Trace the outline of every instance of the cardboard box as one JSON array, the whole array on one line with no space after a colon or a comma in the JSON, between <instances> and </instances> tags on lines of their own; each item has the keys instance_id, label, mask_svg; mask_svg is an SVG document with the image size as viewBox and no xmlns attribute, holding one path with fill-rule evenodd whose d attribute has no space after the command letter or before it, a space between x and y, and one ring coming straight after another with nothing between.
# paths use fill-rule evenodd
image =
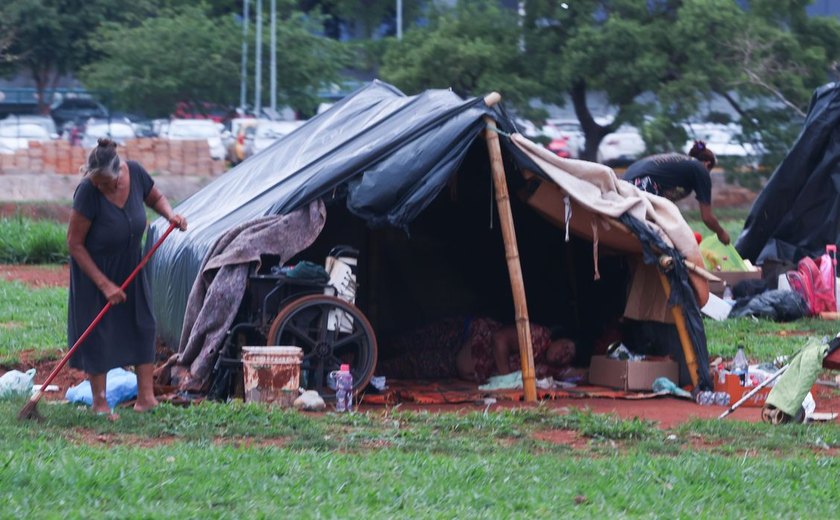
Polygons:
<instances>
[{"instance_id":1,"label":"cardboard box","mask_svg":"<svg viewBox=\"0 0 840 520\"><path fill-rule=\"evenodd\" d=\"M711 274L721 279L721 282L716 282L710 281L709 286L710 292L722 298L725 286L727 285L733 287L743 280L758 280L762 279L762 272L760 268L755 271L733 271L729 272L725 271L716 271Z\"/></svg>"},{"instance_id":2,"label":"cardboard box","mask_svg":"<svg viewBox=\"0 0 840 520\"><path fill-rule=\"evenodd\" d=\"M725 379L722 383L716 372L713 374L714 380L714 391L719 392L727 392L730 396L730 406L737 402L747 393L754 389L754 386L747 387L741 386L740 378L735 374L729 373L725 374ZM770 392L773 388L769 386L763 388L740 406L745 407L763 407Z\"/></svg>"},{"instance_id":3,"label":"cardboard box","mask_svg":"<svg viewBox=\"0 0 840 520\"><path fill-rule=\"evenodd\" d=\"M640 361L616 360L603 356L592 356L589 372L589 384L627 390L634 390L651 391L654 380L660 377L666 377L677 384L679 377L678 363L669 358L650 358Z\"/></svg>"}]
</instances>

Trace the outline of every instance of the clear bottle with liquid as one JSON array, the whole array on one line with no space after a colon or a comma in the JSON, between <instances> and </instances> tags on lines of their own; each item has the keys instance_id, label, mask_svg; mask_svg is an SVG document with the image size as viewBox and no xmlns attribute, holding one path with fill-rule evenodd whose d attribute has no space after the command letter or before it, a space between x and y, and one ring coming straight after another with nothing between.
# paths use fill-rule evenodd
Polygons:
<instances>
[{"instance_id":1,"label":"clear bottle with liquid","mask_svg":"<svg viewBox=\"0 0 840 520\"><path fill-rule=\"evenodd\" d=\"M342 364L339 371L335 371L330 375L334 375L336 386L336 412L351 412L353 405L352 401L353 397L353 377L348 364Z\"/></svg>"},{"instance_id":2,"label":"clear bottle with liquid","mask_svg":"<svg viewBox=\"0 0 840 520\"><path fill-rule=\"evenodd\" d=\"M732 363L732 371L739 376L741 382L741 386L748 386L749 376L749 363L745 353L744 346L740 344Z\"/></svg>"}]
</instances>

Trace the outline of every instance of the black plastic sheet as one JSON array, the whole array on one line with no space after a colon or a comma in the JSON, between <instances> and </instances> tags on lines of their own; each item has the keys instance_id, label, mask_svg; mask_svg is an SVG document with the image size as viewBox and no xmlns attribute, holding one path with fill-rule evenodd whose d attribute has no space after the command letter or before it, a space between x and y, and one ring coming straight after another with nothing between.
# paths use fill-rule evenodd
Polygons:
<instances>
[{"instance_id":1,"label":"black plastic sheet","mask_svg":"<svg viewBox=\"0 0 840 520\"><path fill-rule=\"evenodd\" d=\"M803 129L785 158L778 166L756 200L745 223L744 230L735 244L740 256L761 265L765 259L778 259L796 262L804 256L815 257L824 253L826 244L840 244L840 151L840 85L832 82L817 89L813 95Z\"/></svg>"},{"instance_id":2,"label":"black plastic sheet","mask_svg":"<svg viewBox=\"0 0 840 520\"><path fill-rule=\"evenodd\" d=\"M189 229L186 233L172 233L149 263L154 313L158 323L158 335L169 345L178 345L189 293L205 255L222 234L235 225L268 215L288 213L319 197L328 198L335 193L345 196L349 210L374 225L388 225L404 228L433 200L456 170L470 146L484 128L483 116L492 112L479 98L464 100L449 90L430 90L415 96L407 96L391 85L376 81L365 86L279 140L270 147L235 167L177 206L176 211L188 217ZM153 243L169 225L159 219L152 224L148 239Z\"/></svg>"}]
</instances>

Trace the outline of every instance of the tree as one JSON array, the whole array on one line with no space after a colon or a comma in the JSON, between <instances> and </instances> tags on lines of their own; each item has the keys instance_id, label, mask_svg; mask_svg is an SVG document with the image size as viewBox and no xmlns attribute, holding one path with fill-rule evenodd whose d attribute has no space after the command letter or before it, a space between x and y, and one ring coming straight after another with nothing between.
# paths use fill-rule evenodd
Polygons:
<instances>
[{"instance_id":1,"label":"tree","mask_svg":"<svg viewBox=\"0 0 840 520\"><path fill-rule=\"evenodd\" d=\"M81 70L81 76L89 86L110 91L116 105L127 109L140 110L151 116L163 116L169 114L178 102L214 103L235 107L239 96L241 44L241 29L231 17L211 18L202 7L183 6L169 10L134 27L127 28L116 24L105 24L97 35L96 48L104 57ZM310 109L315 102L317 89L325 82L334 80L343 64L343 55L337 43L311 34L300 15L292 13L278 21L278 100L293 107ZM264 37L263 52L267 54L269 39ZM267 87L262 90L268 96Z\"/></svg>"},{"instance_id":2,"label":"tree","mask_svg":"<svg viewBox=\"0 0 840 520\"><path fill-rule=\"evenodd\" d=\"M406 32L403 41L391 41L385 54L380 72L383 78L409 93L431 88L450 88L460 96L481 96L493 91L500 91L504 100L523 107L538 89L538 84L524 75L523 57L519 49L520 32L516 24L510 24L511 13L498 8L495 0L460 0L455 7L434 12L428 27L414 28Z\"/></svg>"},{"instance_id":3,"label":"tree","mask_svg":"<svg viewBox=\"0 0 840 520\"><path fill-rule=\"evenodd\" d=\"M0 34L13 36L5 52L16 58L12 67L5 67L5 72L13 72L23 67L29 71L35 81L40 113L47 113L53 90L62 76L73 72L96 56L89 38L98 26L106 20L125 23L134 23L153 12L153 3L146 0L137 0L127 3L115 0L5 0L0 5Z\"/></svg>"},{"instance_id":4,"label":"tree","mask_svg":"<svg viewBox=\"0 0 840 520\"><path fill-rule=\"evenodd\" d=\"M323 14L323 29L326 36L335 39L340 39L347 33L358 39L369 39L374 37L379 29L385 27L385 34L391 36L396 35L396 0L299 0L298 4L303 12ZM429 0L404 0L402 14L404 27L408 27L418 20L425 10Z\"/></svg>"},{"instance_id":5,"label":"tree","mask_svg":"<svg viewBox=\"0 0 840 520\"><path fill-rule=\"evenodd\" d=\"M825 74L836 57L840 23L806 17L804 0L778 0L755 2L755 9L745 10L732 0L665 0L644 3L633 0L578 0L566 6L553 0L534 0L527 2L525 32L528 51L539 56L532 72L543 84L561 87L543 92L544 98L561 104L568 94L587 137L583 158L594 160L602 138L626 121L641 125L647 120L649 145L672 148L686 139L680 123L696 112L701 102L713 94L725 97L740 115L745 128L766 129L756 117L762 115L764 122L778 121L778 114L771 118L768 111L786 110L795 115L803 110L813 89L825 80ZM603 91L617 111L613 123L597 124L587 103L587 94L595 90ZM651 93L654 101L640 102L641 95Z\"/></svg>"}]
</instances>

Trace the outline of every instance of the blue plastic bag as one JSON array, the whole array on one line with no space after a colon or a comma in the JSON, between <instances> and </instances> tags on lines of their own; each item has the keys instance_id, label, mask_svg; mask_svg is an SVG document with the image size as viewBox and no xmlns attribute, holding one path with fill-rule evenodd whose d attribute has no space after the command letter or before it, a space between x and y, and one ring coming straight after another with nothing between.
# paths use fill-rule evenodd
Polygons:
<instances>
[{"instance_id":1,"label":"blue plastic bag","mask_svg":"<svg viewBox=\"0 0 840 520\"><path fill-rule=\"evenodd\" d=\"M110 408L113 409L120 403L136 398L137 394L137 377L133 372L127 371L121 368L116 368L109 371L106 376L106 400ZM89 379L81 383L68 389L65 395L65 399L72 403L81 403L92 407L92 392Z\"/></svg>"}]
</instances>

